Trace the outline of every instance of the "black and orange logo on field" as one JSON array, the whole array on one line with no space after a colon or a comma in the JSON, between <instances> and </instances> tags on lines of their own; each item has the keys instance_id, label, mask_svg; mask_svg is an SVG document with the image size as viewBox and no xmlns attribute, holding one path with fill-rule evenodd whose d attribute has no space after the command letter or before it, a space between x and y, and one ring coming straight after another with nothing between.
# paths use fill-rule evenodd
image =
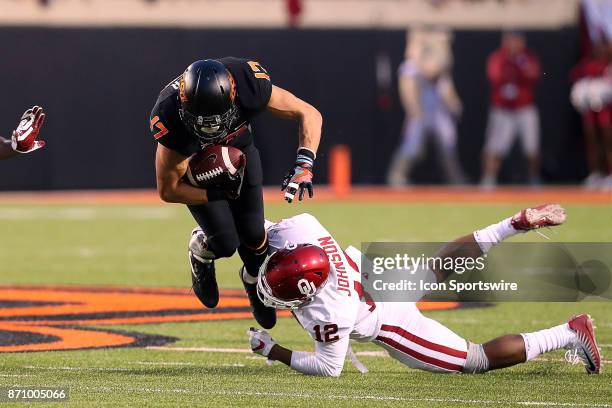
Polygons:
<instances>
[{"instance_id":1,"label":"black and orange logo on field","mask_svg":"<svg viewBox=\"0 0 612 408\"><path fill-rule=\"evenodd\" d=\"M248 300L242 290L222 290L220 303L216 309L205 309L189 289L171 288L147 288L48 286L0 286L0 352L14 352L68 350L117 347L159 346L179 340L172 337L100 328L109 325L132 325L177 322L198 322L215 320L252 319ZM419 309L453 309L459 307L457 302L419 303ZM283 311L280 316L289 316L289 312Z\"/></svg>"}]
</instances>

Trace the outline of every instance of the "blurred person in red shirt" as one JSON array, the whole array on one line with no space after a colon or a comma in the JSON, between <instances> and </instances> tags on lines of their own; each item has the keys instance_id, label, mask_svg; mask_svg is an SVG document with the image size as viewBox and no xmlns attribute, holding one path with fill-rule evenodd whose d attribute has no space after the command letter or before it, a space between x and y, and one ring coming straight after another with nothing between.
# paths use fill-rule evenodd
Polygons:
<instances>
[{"instance_id":1,"label":"blurred person in red shirt","mask_svg":"<svg viewBox=\"0 0 612 408\"><path fill-rule=\"evenodd\" d=\"M486 134L486 140L483 153L483 174L480 185L486 188L493 188L497 182L497 176L502 160L509 152L517 136L521 138L521 144L528 161L529 184L539 185L539 114L534 102L534 90L536 83L540 76L540 66L537 56L530 50L526 48L524 35L520 32L515 30L510 30L503 33L501 47L490 55L487 62L487 75L491 85L491 104Z\"/></svg>"},{"instance_id":2,"label":"blurred person in red shirt","mask_svg":"<svg viewBox=\"0 0 612 408\"><path fill-rule=\"evenodd\" d=\"M574 107L582 114L583 130L585 138L586 158L589 171L589 175L584 182L585 187L592 188L612 189L612 42L601 41L593 45L592 54L581 60L572 70L571 77L574 82L571 93L571 101Z\"/></svg>"}]
</instances>

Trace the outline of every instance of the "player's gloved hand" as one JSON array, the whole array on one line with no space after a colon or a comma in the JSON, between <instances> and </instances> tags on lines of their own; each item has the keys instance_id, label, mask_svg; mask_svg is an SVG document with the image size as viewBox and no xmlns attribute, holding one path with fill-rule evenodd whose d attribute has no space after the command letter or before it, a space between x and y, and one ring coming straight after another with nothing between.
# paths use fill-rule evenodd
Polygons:
<instances>
[{"instance_id":1,"label":"player's gloved hand","mask_svg":"<svg viewBox=\"0 0 612 408\"><path fill-rule=\"evenodd\" d=\"M208 201L227 200L234 200L239 198L244 179L244 168L243 170L238 171L235 176L230 179L223 187L212 187L206 189Z\"/></svg>"},{"instance_id":2,"label":"player's gloved hand","mask_svg":"<svg viewBox=\"0 0 612 408\"><path fill-rule=\"evenodd\" d=\"M268 333L269 332L252 327L248 331L249 339L251 348L254 353L267 357L269 354L272 348L276 343Z\"/></svg>"},{"instance_id":3,"label":"player's gloved hand","mask_svg":"<svg viewBox=\"0 0 612 408\"><path fill-rule=\"evenodd\" d=\"M237 199L240 195L244 180L245 166L244 168L239 169L237 173L234 175L229 183L229 187L227 189L227 194L230 199Z\"/></svg>"},{"instance_id":4,"label":"player's gloved hand","mask_svg":"<svg viewBox=\"0 0 612 408\"><path fill-rule=\"evenodd\" d=\"M312 185L313 174L312 170L314 162L315 156L314 152L306 148L300 148L296 159L295 166L292 170L288 172L284 179L281 187L281 191L285 191L284 199L290 203L295 199L295 195L299 192L299 201L303 200L305 190L308 190L309 198L313 198L313 183Z\"/></svg>"},{"instance_id":5,"label":"player's gloved hand","mask_svg":"<svg viewBox=\"0 0 612 408\"><path fill-rule=\"evenodd\" d=\"M45 114L42 107L35 106L34 107L25 111L18 126L12 133L12 149L19 153L29 153L45 146L45 142L41 140L36 140L45 118Z\"/></svg>"}]
</instances>

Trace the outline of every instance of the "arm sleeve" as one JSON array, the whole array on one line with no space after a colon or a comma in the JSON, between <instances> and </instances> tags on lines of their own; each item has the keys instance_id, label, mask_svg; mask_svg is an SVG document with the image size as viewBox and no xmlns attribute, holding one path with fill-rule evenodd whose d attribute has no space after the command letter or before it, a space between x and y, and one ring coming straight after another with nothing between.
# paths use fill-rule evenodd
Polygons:
<instances>
[{"instance_id":1,"label":"arm sleeve","mask_svg":"<svg viewBox=\"0 0 612 408\"><path fill-rule=\"evenodd\" d=\"M305 352L299 352L293 351L291 359L291 368L304 374L311 375L339 377L342 371L350 339L347 335L332 343L326 343L316 342L315 353Z\"/></svg>"},{"instance_id":2,"label":"arm sleeve","mask_svg":"<svg viewBox=\"0 0 612 408\"><path fill-rule=\"evenodd\" d=\"M167 148L175 151L186 157L190 156L192 152L191 149L193 148L192 144L198 144L187 139L182 133L175 130L175 125L164 114L163 110L156 106L153 110L150 116L150 120L149 124L152 137L157 143L161 144Z\"/></svg>"}]
</instances>

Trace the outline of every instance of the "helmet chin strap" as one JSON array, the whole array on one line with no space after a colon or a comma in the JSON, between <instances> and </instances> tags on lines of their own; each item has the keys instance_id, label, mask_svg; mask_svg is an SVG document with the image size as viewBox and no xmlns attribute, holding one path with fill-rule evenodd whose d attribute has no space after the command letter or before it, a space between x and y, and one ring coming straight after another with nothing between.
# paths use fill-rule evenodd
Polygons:
<instances>
[{"instance_id":1,"label":"helmet chin strap","mask_svg":"<svg viewBox=\"0 0 612 408\"><path fill-rule=\"evenodd\" d=\"M348 352L347 350L347 355L352 364L361 374L365 374L369 372L369 369L357 358L356 353L352 350L352 346L349 342Z\"/></svg>"}]
</instances>

